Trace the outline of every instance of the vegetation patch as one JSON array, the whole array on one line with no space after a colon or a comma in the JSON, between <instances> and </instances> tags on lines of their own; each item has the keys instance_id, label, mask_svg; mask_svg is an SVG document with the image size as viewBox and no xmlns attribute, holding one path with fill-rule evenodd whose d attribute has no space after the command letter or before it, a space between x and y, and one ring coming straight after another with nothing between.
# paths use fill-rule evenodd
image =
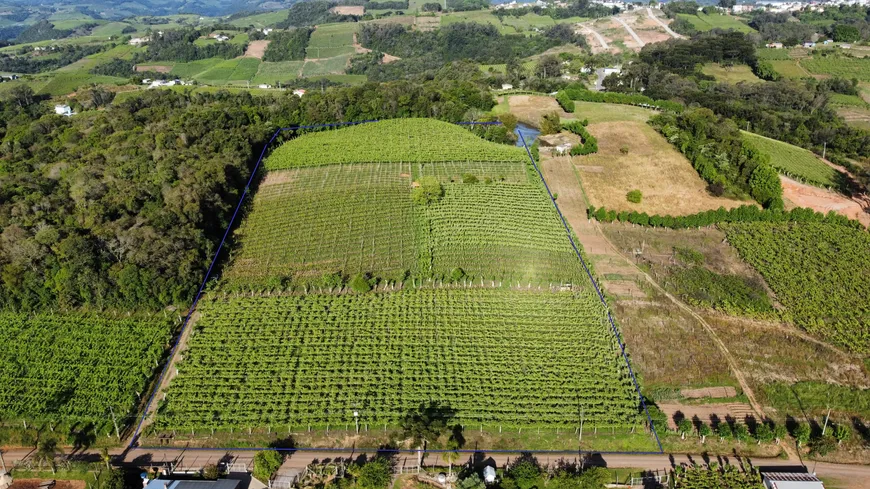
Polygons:
<instances>
[{"instance_id":1,"label":"vegetation patch","mask_svg":"<svg viewBox=\"0 0 870 489\"><path fill-rule=\"evenodd\" d=\"M839 189L843 180L837 171L819 159L816 155L805 149L762 136L744 131L743 135L747 142L755 147L764 154L769 156L771 165L780 172L794 179L810 184L828 188Z\"/></svg>"},{"instance_id":2,"label":"vegetation patch","mask_svg":"<svg viewBox=\"0 0 870 489\"><path fill-rule=\"evenodd\" d=\"M868 305L868 292L870 288L870 255L866 252L870 244L870 236L864 231L823 223L772 224L760 222L729 225L725 227L728 240L748 262L762 274L796 324L833 342L843 345L856 352L867 352L870 347L870 309Z\"/></svg>"},{"instance_id":3,"label":"vegetation patch","mask_svg":"<svg viewBox=\"0 0 870 489\"><path fill-rule=\"evenodd\" d=\"M300 167L350 163L378 163L403 162L424 163L447 162L489 162L498 161L527 163L528 157L523 149L484 141L467 130L456 125L431 119L396 119L358 125L302 135L276 149L265 162L267 169L272 170Z\"/></svg>"}]
</instances>

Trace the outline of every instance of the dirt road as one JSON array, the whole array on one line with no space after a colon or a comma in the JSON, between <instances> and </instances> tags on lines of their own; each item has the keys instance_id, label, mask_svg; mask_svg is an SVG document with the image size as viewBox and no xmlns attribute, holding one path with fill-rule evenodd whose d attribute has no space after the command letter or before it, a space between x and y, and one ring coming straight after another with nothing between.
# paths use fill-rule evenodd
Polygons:
<instances>
[{"instance_id":1,"label":"dirt road","mask_svg":"<svg viewBox=\"0 0 870 489\"><path fill-rule=\"evenodd\" d=\"M628 24L625 20L617 16L614 16L613 19L620 23L634 40L637 44L641 48L646 44Z\"/></svg>"},{"instance_id":2,"label":"dirt road","mask_svg":"<svg viewBox=\"0 0 870 489\"><path fill-rule=\"evenodd\" d=\"M649 17L658 23L667 33L673 37L679 39L684 37L674 31L665 23L659 18L655 16L651 8L647 6L647 12Z\"/></svg>"}]
</instances>

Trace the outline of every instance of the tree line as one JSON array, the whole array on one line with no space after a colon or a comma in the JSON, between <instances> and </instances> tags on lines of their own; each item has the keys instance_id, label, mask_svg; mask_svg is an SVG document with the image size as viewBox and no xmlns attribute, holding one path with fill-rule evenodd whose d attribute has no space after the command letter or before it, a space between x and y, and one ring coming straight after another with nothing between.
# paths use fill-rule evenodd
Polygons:
<instances>
[{"instance_id":1,"label":"tree line","mask_svg":"<svg viewBox=\"0 0 870 489\"><path fill-rule=\"evenodd\" d=\"M187 305L195 291L263 145L278 127L321 123L401 117L430 117L459 122L471 108L488 111L494 103L486 90L470 83L435 80L425 83L399 82L330 89L301 98L290 95L254 97L249 94L148 92L97 111L83 112L72 118L56 116L28 90L15 91L0 103L0 155L5 163L0 188L0 308L27 311L46 309L103 308L154 310L170 305Z\"/></svg>"},{"instance_id":2,"label":"tree line","mask_svg":"<svg viewBox=\"0 0 870 489\"><path fill-rule=\"evenodd\" d=\"M162 35L156 33L152 34L151 39L145 52L137 52L133 58L133 63L140 63L144 61L170 61L187 62L215 57L229 59L243 55L247 45L232 44L227 42L221 43L212 43L201 46L196 45L195 41L202 36L210 33L211 29L203 29L185 28L181 29L164 31Z\"/></svg>"},{"instance_id":3,"label":"tree line","mask_svg":"<svg viewBox=\"0 0 870 489\"><path fill-rule=\"evenodd\" d=\"M268 37L270 42L263 56L263 61L276 62L281 61L304 60L307 46L313 29L306 27L302 27L287 31L278 31L270 33Z\"/></svg>"}]
</instances>

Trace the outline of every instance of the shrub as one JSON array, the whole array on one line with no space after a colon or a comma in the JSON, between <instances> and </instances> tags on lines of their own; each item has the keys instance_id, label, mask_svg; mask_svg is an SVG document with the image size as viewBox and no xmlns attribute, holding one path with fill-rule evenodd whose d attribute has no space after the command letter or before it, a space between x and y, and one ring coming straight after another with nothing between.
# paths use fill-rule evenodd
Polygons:
<instances>
[{"instance_id":1,"label":"shrub","mask_svg":"<svg viewBox=\"0 0 870 489\"><path fill-rule=\"evenodd\" d=\"M283 455L276 450L259 451L254 457L254 463L253 476L262 482L266 482L270 480L274 474L279 469L283 462Z\"/></svg>"},{"instance_id":2,"label":"shrub","mask_svg":"<svg viewBox=\"0 0 870 489\"><path fill-rule=\"evenodd\" d=\"M628 154L630 150L629 147L624 145L620 147L620 153L624 155L626 155Z\"/></svg>"},{"instance_id":3,"label":"shrub","mask_svg":"<svg viewBox=\"0 0 870 489\"><path fill-rule=\"evenodd\" d=\"M515 460L512 465L508 468L506 475L515 482L520 489L529 489L536 486L540 481L541 470L537 460L530 453L525 453Z\"/></svg>"},{"instance_id":4,"label":"shrub","mask_svg":"<svg viewBox=\"0 0 870 489\"><path fill-rule=\"evenodd\" d=\"M462 280L466 275L463 269L459 267L453 269L451 273L450 278L453 282L456 282Z\"/></svg>"},{"instance_id":5,"label":"shrub","mask_svg":"<svg viewBox=\"0 0 870 489\"><path fill-rule=\"evenodd\" d=\"M473 184L478 183L478 179L475 175L467 173L466 173L462 175L462 179L463 183L469 184Z\"/></svg>"},{"instance_id":6,"label":"shrub","mask_svg":"<svg viewBox=\"0 0 870 489\"><path fill-rule=\"evenodd\" d=\"M626 195L627 200L632 203L638 204L641 203L642 199L642 193L640 190L634 189L636 190L629 191Z\"/></svg>"},{"instance_id":7,"label":"shrub","mask_svg":"<svg viewBox=\"0 0 870 489\"><path fill-rule=\"evenodd\" d=\"M431 203L439 201L444 194L444 190L440 182L433 176L424 176L417 181L418 186L413 189L412 194L412 199L416 204L427 205Z\"/></svg>"},{"instance_id":8,"label":"shrub","mask_svg":"<svg viewBox=\"0 0 870 489\"><path fill-rule=\"evenodd\" d=\"M556 100L565 112L572 113L575 111L575 106L574 102L571 98L567 93L563 91L559 91L556 96Z\"/></svg>"},{"instance_id":9,"label":"shrub","mask_svg":"<svg viewBox=\"0 0 870 489\"><path fill-rule=\"evenodd\" d=\"M560 132L562 128L560 116L557 112L551 112L553 113L542 115L540 122L540 128L541 134L546 135L551 134L555 134Z\"/></svg>"},{"instance_id":10,"label":"shrub","mask_svg":"<svg viewBox=\"0 0 870 489\"><path fill-rule=\"evenodd\" d=\"M360 489L384 489L390 484L392 477L392 468L388 459L381 457L377 457L362 466L357 479L357 484Z\"/></svg>"},{"instance_id":11,"label":"shrub","mask_svg":"<svg viewBox=\"0 0 870 489\"><path fill-rule=\"evenodd\" d=\"M368 292L372 289L372 285L370 280L365 275L359 274L354 276L349 283L350 288L354 291L358 293L363 293Z\"/></svg>"},{"instance_id":12,"label":"shrub","mask_svg":"<svg viewBox=\"0 0 870 489\"><path fill-rule=\"evenodd\" d=\"M219 471L217 465L213 464L209 464L204 466L202 471L202 475L204 479L215 480L219 477Z\"/></svg>"}]
</instances>

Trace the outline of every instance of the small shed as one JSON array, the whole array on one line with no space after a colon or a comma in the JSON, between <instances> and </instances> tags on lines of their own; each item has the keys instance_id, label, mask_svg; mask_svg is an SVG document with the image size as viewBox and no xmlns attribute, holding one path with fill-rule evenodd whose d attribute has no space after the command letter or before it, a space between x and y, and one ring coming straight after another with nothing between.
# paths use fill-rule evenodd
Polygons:
<instances>
[{"instance_id":1,"label":"small shed","mask_svg":"<svg viewBox=\"0 0 870 489\"><path fill-rule=\"evenodd\" d=\"M230 479L204 480L182 480L160 479L152 479L145 487L145 489L237 489L241 482L240 480Z\"/></svg>"},{"instance_id":2,"label":"small shed","mask_svg":"<svg viewBox=\"0 0 870 489\"><path fill-rule=\"evenodd\" d=\"M824 489L823 482L813 474L805 473L795 473L770 472L762 474L765 489Z\"/></svg>"}]
</instances>

